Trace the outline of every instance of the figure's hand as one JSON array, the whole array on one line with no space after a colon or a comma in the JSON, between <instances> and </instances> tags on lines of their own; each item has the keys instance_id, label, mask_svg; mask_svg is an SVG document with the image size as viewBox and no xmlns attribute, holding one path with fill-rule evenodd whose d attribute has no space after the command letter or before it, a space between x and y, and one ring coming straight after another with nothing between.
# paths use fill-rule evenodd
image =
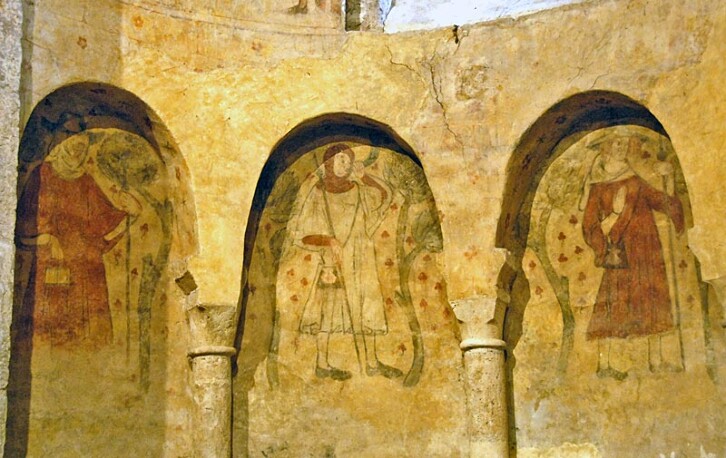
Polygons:
<instances>
[{"instance_id":1,"label":"figure's hand","mask_svg":"<svg viewBox=\"0 0 726 458\"><path fill-rule=\"evenodd\" d=\"M675 228L676 228L677 235L680 236L684 234L685 230L685 226L682 224L677 224Z\"/></svg>"},{"instance_id":2,"label":"figure's hand","mask_svg":"<svg viewBox=\"0 0 726 458\"><path fill-rule=\"evenodd\" d=\"M141 211L141 205L139 201L132 195L128 192L120 191L117 196L118 203L121 210L131 215L138 215Z\"/></svg>"},{"instance_id":3,"label":"figure's hand","mask_svg":"<svg viewBox=\"0 0 726 458\"><path fill-rule=\"evenodd\" d=\"M619 188L613 201L613 212L618 215L623 212L625 207L627 191L627 187L623 185Z\"/></svg>"},{"instance_id":4,"label":"figure's hand","mask_svg":"<svg viewBox=\"0 0 726 458\"><path fill-rule=\"evenodd\" d=\"M677 234L679 236L683 235L685 231L685 223L683 219L681 218L675 218L673 221L674 226Z\"/></svg>"},{"instance_id":5,"label":"figure's hand","mask_svg":"<svg viewBox=\"0 0 726 458\"><path fill-rule=\"evenodd\" d=\"M613 212L609 214L606 218L603 219L600 225L604 235L611 237L611 232L617 221L619 217L618 213Z\"/></svg>"},{"instance_id":6,"label":"figure's hand","mask_svg":"<svg viewBox=\"0 0 726 458\"><path fill-rule=\"evenodd\" d=\"M54 235L49 235L49 241L48 243L50 247L51 255L51 259L58 261L62 261L64 258L64 254L62 248L58 239Z\"/></svg>"},{"instance_id":7,"label":"figure's hand","mask_svg":"<svg viewBox=\"0 0 726 458\"><path fill-rule=\"evenodd\" d=\"M352 168L351 177L354 181L358 181L362 180L362 179L365 174L365 168L364 164L360 161L355 161L353 164Z\"/></svg>"},{"instance_id":8,"label":"figure's hand","mask_svg":"<svg viewBox=\"0 0 726 458\"><path fill-rule=\"evenodd\" d=\"M340 266L342 261L342 247L337 239L333 239L330 241L331 253L332 251L333 260L336 265Z\"/></svg>"}]
</instances>

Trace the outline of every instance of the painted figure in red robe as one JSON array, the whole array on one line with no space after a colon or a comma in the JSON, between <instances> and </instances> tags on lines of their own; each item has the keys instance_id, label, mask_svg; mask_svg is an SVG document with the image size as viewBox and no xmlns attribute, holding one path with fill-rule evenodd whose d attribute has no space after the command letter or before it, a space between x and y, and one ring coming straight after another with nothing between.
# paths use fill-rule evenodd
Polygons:
<instances>
[{"instance_id":1,"label":"painted figure in red robe","mask_svg":"<svg viewBox=\"0 0 726 458\"><path fill-rule=\"evenodd\" d=\"M584 239L594 252L596 265L604 269L602 280L586 334L588 340L619 339L648 336L649 362L652 371L665 369L661 349L660 336L675 329L670 293L662 247L653 212L657 211L668 215L679 234L685 229L682 205L679 199L653 187L635 173L628 162L628 157L639 153L642 139L622 132L617 132L602 143L602 154L595 159L585 187L583 229ZM610 340L607 349L599 352L598 376L623 380L628 373L610 366ZM662 162L658 171L663 176L673 172L669 163Z\"/></svg>"},{"instance_id":2,"label":"painted figure in red robe","mask_svg":"<svg viewBox=\"0 0 726 458\"><path fill-rule=\"evenodd\" d=\"M114 204L103 192L86 168L89 144L88 135L81 133L70 137L54 149L40 166L33 171L26 185L18 209L20 247L31 247L35 253L24 304L24 312L32 317L32 331L35 338L57 345L82 342L97 346L109 343L112 338L112 327L103 255L115 246L128 227L127 218L140 212L141 206L133 196L122 191L112 191Z\"/></svg>"}]
</instances>

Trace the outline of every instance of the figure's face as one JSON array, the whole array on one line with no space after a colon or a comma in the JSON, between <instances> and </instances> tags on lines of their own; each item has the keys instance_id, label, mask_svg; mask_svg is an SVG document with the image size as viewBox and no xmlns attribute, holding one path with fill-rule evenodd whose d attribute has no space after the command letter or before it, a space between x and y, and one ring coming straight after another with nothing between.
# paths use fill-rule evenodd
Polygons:
<instances>
[{"instance_id":1,"label":"figure's face","mask_svg":"<svg viewBox=\"0 0 726 458\"><path fill-rule=\"evenodd\" d=\"M612 140L610 144L610 148L609 159L621 162L625 160L628 152L629 146L629 138L622 136L617 136Z\"/></svg>"},{"instance_id":2,"label":"figure's face","mask_svg":"<svg viewBox=\"0 0 726 458\"><path fill-rule=\"evenodd\" d=\"M83 164L86 158L88 151L88 140L86 136L80 135L68 140L65 146L62 150L60 159L69 167L76 169L80 168Z\"/></svg>"},{"instance_id":3,"label":"figure's face","mask_svg":"<svg viewBox=\"0 0 726 458\"><path fill-rule=\"evenodd\" d=\"M351 159L349 155L342 152L337 154L333 158L333 173L337 176L342 178L347 176L351 174L352 164Z\"/></svg>"}]
</instances>

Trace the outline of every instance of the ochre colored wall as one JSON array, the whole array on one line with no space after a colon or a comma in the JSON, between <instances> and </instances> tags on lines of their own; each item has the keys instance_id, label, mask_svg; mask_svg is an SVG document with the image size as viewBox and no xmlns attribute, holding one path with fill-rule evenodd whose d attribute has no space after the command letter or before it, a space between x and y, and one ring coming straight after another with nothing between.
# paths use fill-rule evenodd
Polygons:
<instances>
[{"instance_id":1,"label":"ochre colored wall","mask_svg":"<svg viewBox=\"0 0 726 458\"><path fill-rule=\"evenodd\" d=\"M719 181L699 179L705 173L720 173L720 163L704 158L721 147L719 85L723 8L708 1L682 5L641 2L604 2L542 13L523 19L459 30L457 37L449 30L397 35L342 33L307 35L256 32L158 13L139 7L112 8L96 2L77 9L37 3L33 21L35 47L25 88L29 92L26 110L55 88L73 82L95 80L117 85L135 94L151 106L172 133L192 172L198 208L201 251L191 264L201 286L202 302L235 303L239 286L216 273L228 271L232 279L238 278L242 251L237 229L244 226L261 167L276 141L303 120L328 112L356 112L389 125L413 146L421 158L443 218L450 292L453 298L494 292L493 286L503 255L491 249L504 178L502 171L519 136L544 111L563 97L591 89L606 89L629 95L650 109L670 133L689 182L702 183L691 187L699 246L712 255L702 255L707 280L726 273L718 247L718 220L707 217L726 205L712 187ZM696 112L686 118L684 109Z\"/></svg>"},{"instance_id":2,"label":"ochre colored wall","mask_svg":"<svg viewBox=\"0 0 726 458\"><path fill-rule=\"evenodd\" d=\"M24 125L36 104L55 89L73 82L98 81L126 89L148 104L171 133L190 173L198 226L198 252L186 260L199 286L198 303L231 306L238 302L244 246L244 232L261 170L276 143L299 123L324 113L343 112L358 114L390 126L418 154L440 213L444 250L439 258L449 300L498 296L497 279L507 253L494 245L505 185L505 169L520 137L538 117L561 99L588 90L605 90L625 94L650 110L666 129L682 168L693 214L693 225L688 234L690 247L699 259L704 280L718 280L726 275L726 246L721 238L726 199L722 194L726 164L717 157L726 144L723 80L726 73L726 7L718 0L700 0L691 2L634 0L586 2L513 20L449 29L391 35L376 33L346 33L319 10L294 20L276 10L267 22L265 13L198 11L158 2L116 2L111 0L68 2L44 0L25 6L26 38L30 43L21 91ZM182 455L189 445L183 434L191 427L185 412L189 396L175 393L167 402L170 418L168 455ZM170 343L168 356L175 364L167 373L167 386L186 384L184 338ZM168 305L180 321L185 304L180 294L171 294ZM550 442L527 444L536 449L562 445ZM667 452L645 447L644 454ZM582 450L597 450L595 440ZM557 425L546 434L557 438ZM532 426L517 423L521 431Z\"/></svg>"}]
</instances>

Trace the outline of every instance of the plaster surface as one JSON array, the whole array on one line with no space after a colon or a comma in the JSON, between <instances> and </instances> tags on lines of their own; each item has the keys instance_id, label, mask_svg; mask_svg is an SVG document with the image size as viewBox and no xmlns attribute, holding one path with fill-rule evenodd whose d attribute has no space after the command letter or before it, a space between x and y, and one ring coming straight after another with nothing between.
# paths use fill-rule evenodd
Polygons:
<instances>
[{"instance_id":1,"label":"plaster surface","mask_svg":"<svg viewBox=\"0 0 726 458\"><path fill-rule=\"evenodd\" d=\"M25 125L33 108L48 94L64 85L92 80L124 88L143 100L165 125L188 170L198 236L197 250L185 250L177 269L168 274L167 320L177 336L188 336L184 314L189 299L171 281L189 269L198 285L194 302L233 307L238 303L245 251L244 234L263 167L278 141L303 122L325 113L344 112L365 116L389 127L409 144L420 160L439 213L444 251L435 259L451 301L476 297L512 301L497 282L508 255L496 242L496 229L504 200L507 165L525 131L554 104L575 94L596 90L624 94L648 109L662 124L676 152L690 201L692 225L688 230L688 245L699 262L704 281L726 277L726 247L721 236L726 205L723 188L726 166L717 156L724 147L726 92L722 90L726 36L726 8L721 1L593 1L485 24L399 34L345 33L323 10L297 16L283 12L265 13L268 1L252 12L219 11L206 2L197 10L177 2L54 1L40 0L27 5L26 34L29 44L24 75L21 125ZM169 354L173 364L165 374L165 454L179 457L191 450L186 356L190 341L170 339ZM633 453L650 454L689 451L697 445L668 444L668 449L645 442L635 442L634 431L624 427L601 441L588 438L560 442L562 424L538 424L550 439L545 442L522 439L522 453L537 457L563 453L603 454L615 442L633 444ZM9 144L3 162L7 226L2 226L8 259L12 252L16 126L7 122ZM704 406L720 395L718 386L682 398L690 431L698 428L701 413L716 425L721 421ZM588 408L622 419L629 412L604 410L613 387L593 392ZM16 62L3 54L4 78L14 95ZM17 44L18 3L3 2L2 8L16 8L11 17L11 43ZM514 374L513 387L524 387L534 379L525 371ZM553 336L533 336L534 349L547 344ZM723 442L705 444L708 453L723 453ZM523 438L536 431L530 425L515 423ZM2 318L9 322L10 296L4 295ZM268 393L259 388L258 408L264 409ZM663 400L651 397L649 407L660 412ZM12 276L9 263L1 280L9 287ZM697 349L701 335L694 331L687 339ZM586 365L573 378L592 376L591 367ZM637 385L626 390L630 397L640 396ZM544 315L541 322L557 321L556 315ZM678 386L688 379L674 374ZM17 112L13 101L7 112ZM585 293L595 295L593 284Z\"/></svg>"}]
</instances>

